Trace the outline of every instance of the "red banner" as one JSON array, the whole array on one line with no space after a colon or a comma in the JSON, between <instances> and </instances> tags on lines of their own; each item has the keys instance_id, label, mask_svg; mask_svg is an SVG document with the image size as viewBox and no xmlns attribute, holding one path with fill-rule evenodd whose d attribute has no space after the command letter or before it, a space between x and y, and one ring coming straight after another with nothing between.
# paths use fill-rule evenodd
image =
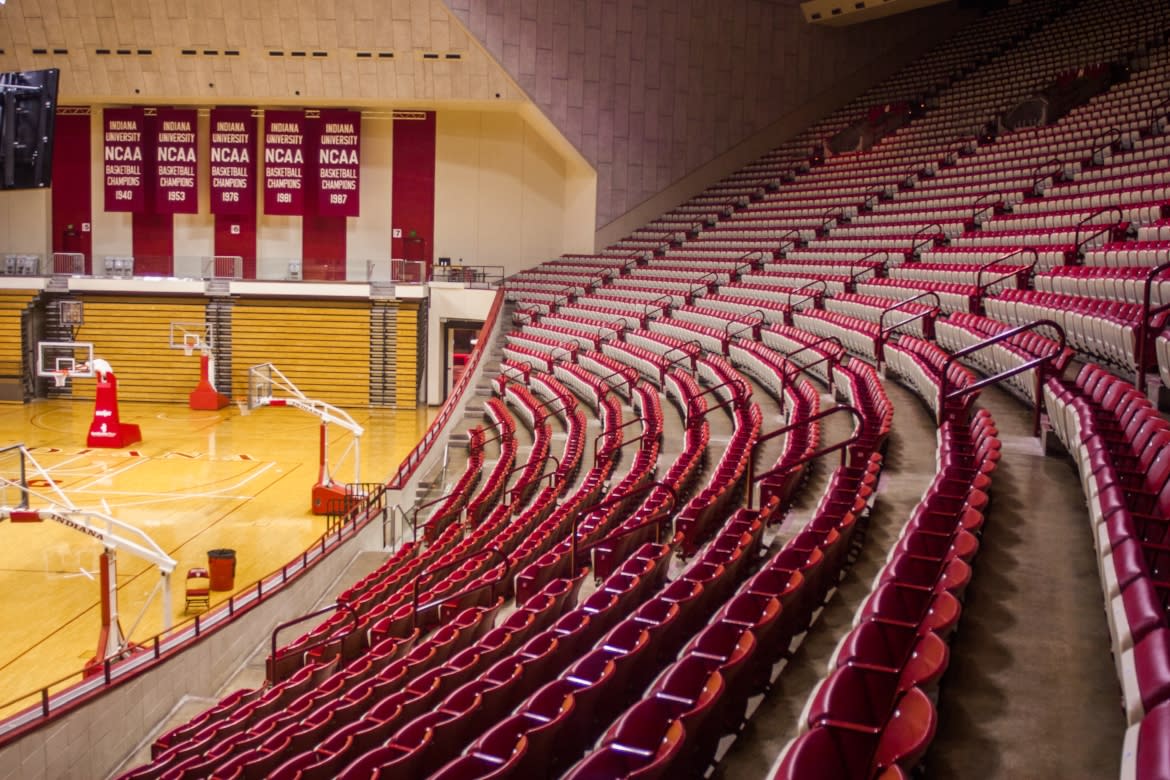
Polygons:
<instances>
[{"instance_id":1,"label":"red banner","mask_svg":"<svg viewBox=\"0 0 1170 780\"><path fill-rule=\"evenodd\" d=\"M210 209L213 214L235 215L255 213L255 159L257 122L250 109L216 108L210 111Z\"/></svg>"},{"instance_id":2,"label":"red banner","mask_svg":"<svg viewBox=\"0 0 1170 780\"><path fill-rule=\"evenodd\" d=\"M195 109L158 109L155 121L155 173L156 177L155 198L155 213L198 213L197 161L196 142L197 113Z\"/></svg>"},{"instance_id":3,"label":"red banner","mask_svg":"<svg viewBox=\"0 0 1170 780\"><path fill-rule=\"evenodd\" d=\"M140 107L130 108L107 108L103 112L104 167L105 211L110 212L142 212L145 208L144 121L144 109Z\"/></svg>"},{"instance_id":4,"label":"red banner","mask_svg":"<svg viewBox=\"0 0 1170 780\"><path fill-rule=\"evenodd\" d=\"M302 111L265 111L264 201L264 213L268 215L304 215L305 153L305 118Z\"/></svg>"},{"instance_id":5,"label":"red banner","mask_svg":"<svg viewBox=\"0 0 1170 780\"><path fill-rule=\"evenodd\" d=\"M360 135L361 113L356 111L336 110L321 110L318 128L317 215L355 217L359 216L360 168Z\"/></svg>"}]
</instances>

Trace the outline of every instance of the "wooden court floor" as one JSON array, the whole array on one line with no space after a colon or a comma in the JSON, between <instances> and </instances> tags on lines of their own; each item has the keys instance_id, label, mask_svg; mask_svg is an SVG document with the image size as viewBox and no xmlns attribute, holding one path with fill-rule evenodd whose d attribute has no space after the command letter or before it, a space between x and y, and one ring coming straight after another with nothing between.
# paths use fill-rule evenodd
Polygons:
<instances>
[{"instance_id":1,"label":"wooden court floor","mask_svg":"<svg viewBox=\"0 0 1170 780\"><path fill-rule=\"evenodd\" d=\"M207 564L207 551L224 547L237 551L236 588L240 590L288 562L324 533L326 520L310 512L310 490L318 475L319 420L294 408L261 408L244 415L234 404L220 411L193 411L180 404L121 403L121 420L141 425L143 441L122 450L87 450L85 442L93 407L91 401L41 400L23 405L0 405L0 446L22 442L77 507L104 512L149 534L177 563L171 582L174 623L183 621L186 569ZM78 671L95 653L100 625L98 565L102 544L82 533L51 522L20 524L0 521L0 706ZM362 481L386 480L423 434L434 412L426 410L348 409L366 433L361 439ZM126 551L117 556L118 603L122 627L134 642L147 640L163 628L162 597L156 597L135 630L130 630L159 579L158 569ZM337 426L330 426L330 461L337 482L353 481L352 460L337 461L353 437ZM211 603L226 600L230 592L215 592ZM3 459L0 470L11 468L11 459Z\"/></svg>"}]
</instances>

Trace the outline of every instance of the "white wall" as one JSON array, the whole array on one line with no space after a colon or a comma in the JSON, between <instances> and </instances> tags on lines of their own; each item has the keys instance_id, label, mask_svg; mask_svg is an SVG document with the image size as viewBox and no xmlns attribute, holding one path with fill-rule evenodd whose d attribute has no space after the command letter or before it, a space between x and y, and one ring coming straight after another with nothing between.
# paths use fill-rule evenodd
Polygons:
<instances>
[{"instance_id":1,"label":"white wall","mask_svg":"<svg viewBox=\"0 0 1170 780\"><path fill-rule=\"evenodd\" d=\"M198 212L194 214L178 214L174 215L173 252L176 258L197 258L214 256L214 234L215 218L210 212L210 158L207 140L210 136L210 115L205 112L200 112L197 117L198 164L197 169L198 195Z\"/></svg>"},{"instance_id":2,"label":"white wall","mask_svg":"<svg viewBox=\"0 0 1170 780\"><path fill-rule=\"evenodd\" d=\"M52 225L51 192L47 188L32 190L14 190L0 192L0 255L10 253L47 255L51 250L51 231Z\"/></svg>"},{"instance_id":3,"label":"white wall","mask_svg":"<svg viewBox=\"0 0 1170 780\"><path fill-rule=\"evenodd\" d=\"M347 273L350 280L365 280L366 260L381 260L389 258L391 244L388 230L392 204L392 177L393 121L389 116L363 116L361 127L361 149L360 216L348 219L347 252Z\"/></svg>"},{"instance_id":4,"label":"white wall","mask_svg":"<svg viewBox=\"0 0 1170 780\"><path fill-rule=\"evenodd\" d=\"M589 167L567 159L520 113L509 111L449 111L437 113L435 257L444 256L470 264L503 266L508 275L569 251L588 251L591 247L597 178Z\"/></svg>"},{"instance_id":5,"label":"white wall","mask_svg":"<svg viewBox=\"0 0 1170 780\"><path fill-rule=\"evenodd\" d=\"M485 320L490 310L496 294L495 290L465 289L462 285L436 282L429 285L429 300L430 306L427 322L426 402L432 406L443 403L443 388L444 366L442 358L442 324L444 320Z\"/></svg>"},{"instance_id":6,"label":"white wall","mask_svg":"<svg viewBox=\"0 0 1170 780\"><path fill-rule=\"evenodd\" d=\"M94 268L99 268L101 258L108 255L123 256L132 255L132 214L128 212L105 212L103 114L102 107L94 106L91 117L91 195L92 257L95 262Z\"/></svg>"}]
</instances>

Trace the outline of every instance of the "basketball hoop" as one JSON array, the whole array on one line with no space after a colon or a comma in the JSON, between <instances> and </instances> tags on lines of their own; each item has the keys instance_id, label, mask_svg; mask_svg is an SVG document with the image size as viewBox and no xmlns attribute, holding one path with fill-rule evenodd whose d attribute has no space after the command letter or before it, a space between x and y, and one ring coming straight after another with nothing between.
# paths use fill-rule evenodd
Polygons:
<instances>
[{"instance_id":1,"label":"basketball hoop","mask_svg":"<svg viewBox=\"0 0 1170 780\"><path fill-rule=\"evenodd\" d=\"M52 373L52 377L55 387L59 388L64 387L68 376L68 372L64 370L54 370Z\"/></svg>"},{"instance_id":2,"label":"basketball hoop","mask_svg":"<svg viewBox=\"0 0 1170 780\"><path fill-rule=\"evenodd\" d=\"M185 356L191 356L194 354L195 350L201 348L201 340L198 334L191 334L189 333L184 335L182 346Z\"/></svg>"}]
</instances>

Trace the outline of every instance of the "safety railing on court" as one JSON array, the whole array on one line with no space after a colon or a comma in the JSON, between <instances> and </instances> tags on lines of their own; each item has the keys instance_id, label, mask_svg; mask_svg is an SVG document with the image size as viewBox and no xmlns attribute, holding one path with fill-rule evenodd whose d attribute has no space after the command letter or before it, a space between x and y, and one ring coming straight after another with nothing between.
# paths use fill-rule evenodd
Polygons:
<instances>
[{"instance_id":1,"label":"safety railing on court","mask_svg":"<svg viewBox=\"0 0 1170 780\"><path fill-rule=\"evenodd\" d=\"M242 588L210 609L147 639L136 643L138 651L121 660L109 658L96 667L78 670L26 694L0 702L0 713L15 712L0 721L0 748L41 727L45 723L93 700L107 689L130 681L183 651L207 634L218 631L267 601L310 571L331 552L363 529L387 510L383 499L369 500L348 514L341 525L323 535L294 559L270 574Z\"/></svg>"}]
</instances>

